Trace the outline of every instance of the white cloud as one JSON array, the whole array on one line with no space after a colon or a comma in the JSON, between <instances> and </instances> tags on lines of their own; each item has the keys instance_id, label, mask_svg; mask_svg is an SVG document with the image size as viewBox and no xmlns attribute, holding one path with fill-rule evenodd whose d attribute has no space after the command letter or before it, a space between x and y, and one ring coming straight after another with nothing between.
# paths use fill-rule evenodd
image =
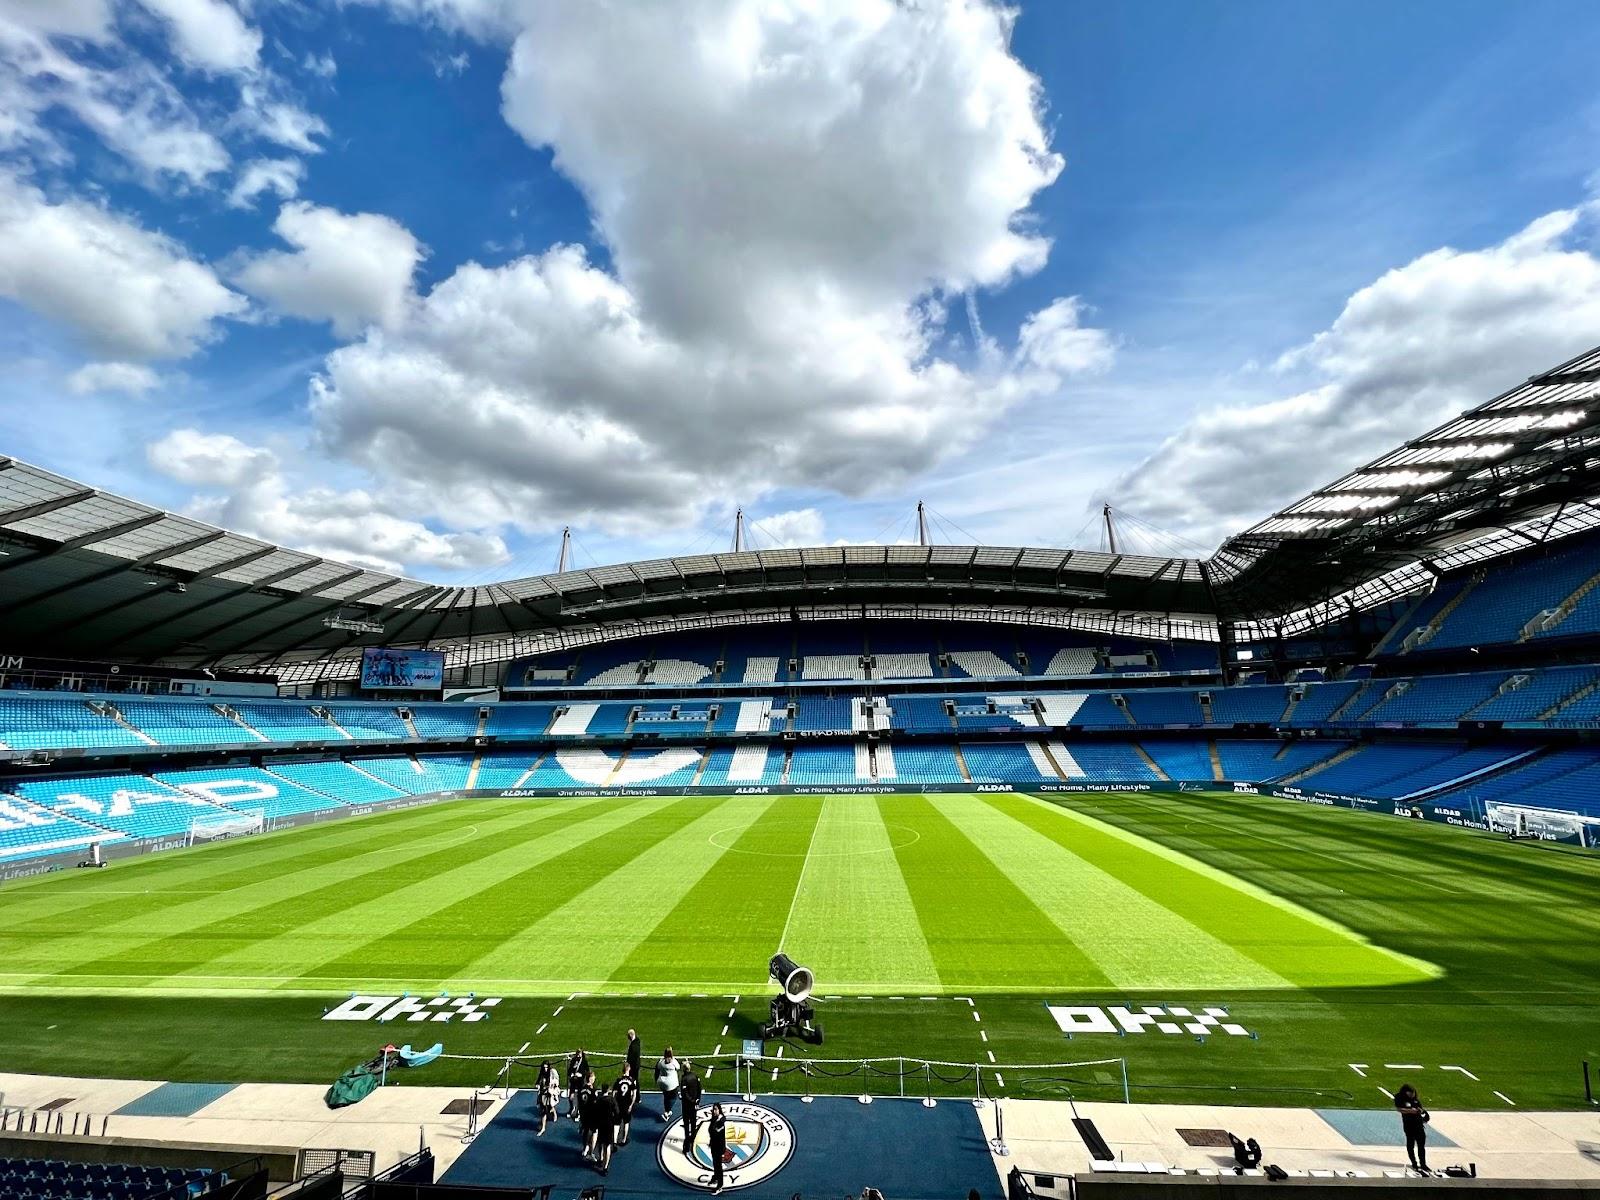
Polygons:
<instances>
[{"instance_id":1,"label":"white cloud","mask_svg":"<svg viewBox=\"0 0 1600 1200\"><path fill-rule=\"evenodd\" d=\"M279 146L304 154L320 153L322 148L315 139L328 135L329 128L321 118L288 101L268 97L259 87L247 86L241 89L243 101L242 119L245 127L258 136Z\"/></svg>"},{"instance_id":2,"label":"white cloud","mask_svg":"<svg viewBox=\"0 0 1600 1200\"><path fill-rule=\"evenodd\" d=\"M113 150L153 179L170 174L195 185L227 167L230 156L220 140L204 128L183 95L153 66L135 56L114 65L93 65L66 54L49 40L50 28L29 26L0 18L0 99L5 102L0 121L0 143L41 147L50 157L63 158L66 153L44 124L44 115L55 108L68 112Z\"/></svg>"},{"instance_id":3,"label":"white cloud","mask_svg":"<svg viewBox=\"0 0 1600 1200\"><path fill-rule=\"evenodd\" d=\"M272 193L281 199L292 199L297 193L304 174L304 165L300 159L270 159L258 158L246 163L229 195L229 204L234 207L245 208L254 207L256 199L264 193Z\"/></svg>"},{"instance_id":4,"label":"white cloud","mask_svg":"<svg viewBox=\"0 0 1600 1200\"><path fill-rule=\"evenodd\" d=\"M458 569L494 566L509 559L506 545L497 535L474 532L437 532L419 522L399 517L383 498L365 490L341 490L325 486L296 487L285 475L276 454L225 434L209 434L181 428L147 446L147 459L154 468L185 485L227 491L198 494L188 509L193 515L226 528L340 561L394 572L411 567Z\"/></svg>"},{"instance_id":5,"label":"white cloud","mask_svg":"<svg viewBox=\"0 0 1600 1200\"><path fill-rule=\"evenodd\" d=\"M319 55L307 52L301 64L305 70L311 74L323 79L331 79L337 75L337 63L331 52L325 52Z\"/></svg>"},{"instance_id":6,"label":"white cloud","mask_svg":"<svg viewBox=\"0 0 1600 1200\"><path fill-rule=\"evenodd\" d=\"M159 382L158 374L146 365L124 362L99 362L87 364L71 374L67 381L68 390L79 395L112 392L120 392L132 395L141 395L155 388Z\"/></svg>"},{"instance_id":7,"label":"white cloud","mask_svg":"<svg viewBox=\"0 0 1600 1200\"><path fill-rule=\"evenodd\" d=\"M758 518L747 516L747 523L753 531L753 536L747 534L746 543L748 548L760 549L775 545L782 548L818 546L824 544L825 520L821 512L813 507L765 515Z\"/></svg>"},{"instance_id":8,"label":"white cloud","mask_svg":"<svg viewBox=\"0 0 1600 1200\"><path fill-rule=\"evenodd\" d=\"M904 479L969 446L1017 401L1055 390L1065 373L1103 369L1112 349L1104 333L1079 327L1080 302L1063 299L1032 321L1025 350L966 367L937 356L946 295L1004 284L1043 265L1049 244L1027 221L1032 197L1061 171L1042 124L1038 84L1009 52L1009 14L976 0L915 7L886 0L842 0L784 7L729 0L618 5L465 6L412 0L399 8L483 32L519 17L502 92L506 120L584 191L613 268L595 267L580 248L560 245L494 269L468 263L383 331L331 355L312 405L325 446L391 479L411 481L417 503L487 521L592 521L615 533L691 522L715 496L807 485L852 493Z\"/></svg>"},{"instance_id":9,"label":"white cloud","mask_svg":"<svg viewBox=\"0 0 1600 1200\"><path fill-rule=\"evenodd\" d=\"M180 245L104 208L78 200L51 203L38 189L0 173L0 293L43 315L70 325L93 352L112 358L137 360L185 357L213 335L215 321L242 312L246 302L220 282L210 268L190 258Z\"/></svg>"},{"instance_id":10,"label":"white cloud","mask_svg":"<svg viewBox=\"0 0 1600 1200\"><path fill-rule=\"evenodd\" d=\"M209 72L250 72L258 67L262 36L258 30L248 25L234 8L221 0L139 0L142 6L159 17L168 28L175 53L188 65Z\"/></svg>"},{"instance_id":11,"label":"white cloud","mask_svg":"<svg viewBox=\"0 0 1600 1200\"><path fill-rule=\"evenodd\" d=\"M1474 251L1441 248L1389 272L1352 295L1331 327L1277 359L1276 372L1309 372L1309 387L1270 401L1212 408L1194 417L1113 489L1113 500L1140 517L1194 539L1215 542L1463 410L1593 344L1600 325L1600 259L1570 243L1580 210L1548 214L1497 245Z\"/></svg>"},{"instance_id":12,"label":"white cloud","mask_svg":"<svg viewBox=\"0 0 1600 1200\"><path fill-rule=\"evenodd\" d=\"M247 290L271 303L282 312L309 319L329 319L342 336L353 336L370 322L389 328L400 325L411 295L412 276L425 251L408 230L389 218L371 213L346 214L305 203L290 203L281 209L273 230L295 250L266 252L252 259L237 273L237 281Z\"/></svg>"},{"instance_id":13,"label":"white cloud","mask_svg":"<svg viewBox=\"0 0 1600 1200\"><path fill-rule=\"evenodd\" d=\"M0 0L0 21L7 21L45 35L55 35L100 40L108 35L111 24L110 0Z\"/></svg>"}]
</instances>

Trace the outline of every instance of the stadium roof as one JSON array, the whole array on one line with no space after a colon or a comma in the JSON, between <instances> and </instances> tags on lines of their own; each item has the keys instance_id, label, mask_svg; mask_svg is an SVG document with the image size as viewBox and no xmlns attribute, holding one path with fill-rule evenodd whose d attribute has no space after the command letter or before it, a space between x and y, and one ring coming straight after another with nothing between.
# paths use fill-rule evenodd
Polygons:
<instances>
[{"instance_id":1,"label":"stadium roof","mask_svg":"<svg viewBox=\"0 0 1600 1200\"><path fill-rule=\"evenodd\" d=\"M1226 542L1208 563L1221 609L1233 619L1269 617L1330 598L1421 562L1439 569L1533 543L1595 525L1600 514L1592 502L1600 491L1600 354L1598 347L1537 376L1319 489Z\"/></svg>"},{"instance_id":2,"label":"stadium roof","mask_svg":"<svg viewBox=\"0 0 1600 1200\"><path fill-rule=\"evenodd\" d=\"M1062 613L1207 615L1223 620L1304 628L1350 604L1362 605L1417 587L1428 573L1600 523L1600 353L1599 348L1532 379L1315 492L1225 543L1210 561L1057 549L977 546L848 546L698 555L621 564L476 586L438 585L343 564L229 532L103 492L17 460L0 458L0 611L6 652L238 668L302 663L370 644L451 645L497 642L500 657L535 634L666 620L733 620L786 608L886 607L997 609L1059 622Z\"/></svg>"}]
</instances>

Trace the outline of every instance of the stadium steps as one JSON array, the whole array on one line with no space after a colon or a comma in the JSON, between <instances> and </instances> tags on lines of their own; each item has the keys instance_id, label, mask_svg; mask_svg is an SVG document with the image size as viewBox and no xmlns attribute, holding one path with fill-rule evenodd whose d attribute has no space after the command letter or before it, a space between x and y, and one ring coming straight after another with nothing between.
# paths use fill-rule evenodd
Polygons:
<instances>
[{"instance_id":1,"label":"stadium steps","mask_svg":"<svg viewBox=\"0 0 1600 1200\"><path fill-rule=\"evenodd\" d=\"M352 734L339 723L328 708L319 705L310 707L312 714L321 718L341 737L347 740L355 740Z\"/></svg>"},{"instance_id":2,"label":"stadium steps","mask_svg":"<svg viewBox=\"0 0 1600 1200\"><path fill-rule=\"evenodd\" d=\"M1582 583L1555 607L1548 619L1542 613L1528 622L1523 628L1516 639L1518 643L1523 643L1540 634L1546 633L1557 627L1568 618L1582 599L1600 583L1600 572L1596 572Z\"/></svg>"},{"instance_id":3,"label":"stadium steps","mask_svg":"<svg viewBox=\"0 0 1600 1200\"><path fill-rule=\"evenodd\" d=\"M487 704L480 707L478 724L475 731L475 736L481 738L486 736L488 723L493 713Z\"/></svg>"},{"instance_id":4,"label":"stadium steps","mask_svg":"<svg viewBox=\"0 0 1600 1200\"><path fill-rule=\"evenodd\" d=\"M690 786L699 786L703 775L710 760L712 752L709 747L701 753L703 754L696 768L695 773L691 781Z\"/></svg>"},{"instance_id":5,"label":"stadium steps","mask_svg":"<svg viewBox=\"0 0 1600 1200\"><path fill-rule=\"evenodd\" d=\"M1027 752L1035 767L1042 776L1049 777L1066 778L1054 754L1050 742L1026 742Z\"/></svg>"},{"instance_id":6,"label":"stadium steps","mask_svg":"<svg viewBox=\"0 0 1600 1200\"><path fill-rule=\"evenodd\" d=\"M966 763L962 746L957 743L953 745L954 756L961 779L966 783L970 784L972 780L970 771Z\"/></svg>"},{"instance_id":7,"label":"stadium steps","mask_svg":"<svg viewBox=\"0 0 1600 1200\"><path fill-rule=\"evenodd\" d=\"M1555 704L1538 714L1537 719L1541 721L1549 720L1557 716L1561 709L1587 697L1600 688L1600 678L1596 678L1574 690L1559 700Z\"/></svg>"},{"instance_id":8,"label":"stadium steps","mask_svg":"<svg viewBox=\"0 0 1600 1200\"><path fill-rule=\"evenodd\" d=\"M155 739L126 719L113 703L102 701L85 701L85 707L101 716L106 717L130 732L147 744L154 746L160 744Z\"/></svg>"},{"instance_id":9,"label":"stadium steps","mask_svg":"<svg viewBox=\"0 0 1600 1200\"><path fill-rule=\"evenodd\" d=\"M615 786L614 781L631 754L631 748L624 748L621 752L600 786L609 788Z\"/></svg>"},{"instance_id":10,"label":"stadium steps","mask_svg":"<svg viewBox=\"0 0 1600 1200\"><path fill-rule=\"evenodd\" d=\"M1370 692L1372 681L1368 680L1362 682L1360 686L1340 705L1328 716L1326 723L1333 724L1345 718ZM1363 707L1371 707L1370 704Z\"/></svg>"},{"instance_id":11,"label":"stadium steps","mask_svg":"<svg viewBox=\"0 0 1600 1200\"><path fill-rule=\"evenodd\" d=\"M1126 703L1126 697L1120 694L1111 695L1111 701L1122 713L1127 724L1131 726L1137 727L1139 723Z\"/></svg>"},{"instance_id":12,"label":"stadium steps","mask_svg":"<svg viewBox=\"0 0 1600 1200\"><path fill-rule=\"evenodd\" d=\"M1500 684L1491 695L1481 700L1462 713L1460 719L1465 720L1470 718L1481 708L1511 692L1519 690L1532 680L1532 676L1525 672L1519 672L1511 675Z\"/></svg>"},{"instance_id":13,"label":"stadium steps","mask_svg":"<svg viewBox=\"0 0 1600 1200\"><path fill-rule=\"evenodd\" d=\"M1216 740L1212 739L1207 741L1208 754L1210 760L1213 780L1220 782L1225 780L1224 770Z\"/></svg>"},{"instance_id":14,"label":"stadium steps","mask_svg":"<svg viewBox=\"0 0 1600 1200\"><path fill-rule=\"evenodd\" d=\"M1375 711L1390 700L1402 697L1411 687L1414 681L1407 679L1391 682L1389 687L1384 688L1376 701L1363 707L1359 713L1352 718L1357 721L1363 721L1371 718Z\"/></svg>"},{"instance_id":15,"label":"stadium steps","mask_svg":"<svg viewBox=\"0 0 1600 1200\"><path fill-rule=\"evenodd\" d=\"M1435 784L1395 797L1396 801L1413 801L1436 795L1467 784L1480 782L1514 768L1525 766L1535 759L1543 756L1550 751L1551 747L1536 747L1512 755L1495 763L1465 773L1445 782Z\"/></svg>"},{"instance_id":16,"label":"stadium steps","mask_svg":"<svg viewBox=\"0 0 1600 1200\"><path fill-rule=\"evenodd\" d=\"M1477 572L1460 591L1445 604L1427 625L1414 630L1404 638L1399 653L1403 655L1420 646L1424 646L1437 635L1449 617L1467 598L1488 575L1487 568Z\"/></svg>"},{"instance_id":17,"label":"stadium steps","mask_svg":"<svg viewBox=\"0 0 1600 1200\"><path fill-rule=\"evenodd\" d=\"M784 752L784 759L780 779L780 783L784 785L789 784L793 757L793 749L789 747L785 747Z\"/></svg>"},{"instance_id":18,"label":"stadium steps","mask_svg":"<svg viewBox=\"0 0 1600 1200\"><path fill-rule=\"evenodd\" d=\"M880 742L872 746L874 780L898 781L898 777L893 748L889 742Z\"/></svg>"},{"instance_id":19,"label":"stadium steps","mask_svg":"<svg viewBox=\"0 0 1600 1200\"><path fill-rule=\"evenodd\" d=\"M528 780L537 773L551 754L551 750L547 749L542 751L537 755L532 763L512 785L513 789L525 786Z\"/></svg>"},{"instance_id":20,"label":"stadium steps","mask_svg":"<svg viewBox=\"0 0 1600 1200\"><path fill-rule=\"evenodd\" d=\"M1202 716L1202 724L1211 725L1215 723L1212 707L1211 695L1209 691L1201 691L1198 695L1198 701Z\"/></svg>"},{"instance_id":21,"label":"stadium steps","mask_svg":"<svg viewBox=\"0 0 1600 1200\"><path fill-rule=\"evenodd\" d=\"M1401 636L1401 631L1409 627L1409 623L1431 594L1431 589L1419 593L1401 616L1390 628L1373 648L1372 653L1373 657L1389 653L1391 643Z\"/></svg>"},{"instance_id":22,"label":"stadium steps","mask_svg":"<svg viewBox=\"0 0 1600 1200\"><path fill-rule=\"evenodd\" d=\"M389 789L395 791L397 795L403 796L409 794L394 784L375 775L358 764L353 762L346 761L345 765Z\"/></svg>"},{"instance_id":23,"label":"stadium steps","mask_svg":"<svg viewBox=\"0 0 1600 1200\"><path fill-rule=\"evenodd\" d=\"M1284 724L1288 723L1296 707L1305 693L1303 686L1298 692L1292 686L1288 691L1285 707L1278 721Z\"/></svg>"},{"instance_id":24,"label":"stadium steps","mask_svg":"<svg viewBox=\"0 0 1600 1200\"><path fill-rule=\"evenodd\" d=\"M1164 781L1171 781L1171 777L1164 770L1148 753L1138 742L1129 743L1146 766L1153 771L1158 779Z\"/></svg>"},{"instance_id":25,"label":"stadium steps","mask_svg":"<svg viewBox=\"0 0 1600 1200\"><path fill-rule=\"evenodd\" d=\"M395 711L407 732L408 737L415 740L423 740L420 733L415 724L410 709L396 709Z\"/></svg>"},{"instance_id":26,"label":"stadium steps","mask_svg":"<svg viewBox=\"0 0 1600 1200\"><path fill-rule=\"evenodd\" d=\"M1320 760L1285 776L1267 781L1279 785L1295 784L1313 774L1341 763L1352 757L1364 748L1363 744L1357 743L1348 746L1329 757Z\"/></svg>"},{"instance_id":27,"label":"stadium steps","mask_svg":"<svg viewBox=\"0 0 1600 1200\"><path fill-rule=\"evenodd\" d=\"M475 787L482 760L481 752L474 755L472 763L468 771L463 790L471 790ZM413 764L418 770L421 774L421 769L414 755L411 756Z\"/></svg>"},{"instance_id":28,"label":"stadium steps","mask_svg":"<svg viewBox=\"0 0 1600 1200\"><path fill-rule=\"evenodd\" d=\"M273 740L244 720L233 707L225 703L211 704L212 710L222 717L238 725L258 741L267 742Z\"/></svg>"}]
</instances>

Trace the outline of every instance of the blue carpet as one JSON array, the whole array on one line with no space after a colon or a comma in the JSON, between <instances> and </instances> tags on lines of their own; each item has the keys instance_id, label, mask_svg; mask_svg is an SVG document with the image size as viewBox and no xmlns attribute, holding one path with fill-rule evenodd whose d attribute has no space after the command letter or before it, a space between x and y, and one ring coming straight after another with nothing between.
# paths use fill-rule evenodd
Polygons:
<instances>
[{"instance_id":1,"label":"blue carpet","mask_svg":"<svg viewBox=\"0 0 1600 1200\"><path fill-rule=\"evenodd\" d=\"M232 1091L238 1085L226 1084L165 1083L116 1110L113 1115L175 1117L192 1116L206 1106Z\"/></svg>"},{"instance_id":2,"label":"blue carpet","mask_svg":"<svg viewBox=\"0 0 1600 1200\"><path fill-rule=\"evenodd\" d=\"M1372 1110L1316 1109L1317 1114L1349 1142L1356 1145L1404 1147L1405 1139L1399 1115L1393 1111ZM1426 1135L1429 1147L1457 1147L1455 1143L1430 1125Z\"/></svg>"},{"instance_id":3,"label":"blue carpet","mask_svg":"<svg viewBox=\"0 0 1600 1200\"><path fill-rule=\"evenodd\" d=\"M756 1103L784 1117L792 1128L793 1152L782 1167L765 1179L727 1190L743 1197L806 1197L859 1195L863 1186L872 1185L894 1200L915 1200L919 1197L965 1197L973 1187L987 1200L1003 1196L977 1114L967 1102L943 1101L932 1110L912 1101L880 1100L866 1107L849 1098L820 1097L808 1106L795 1097L766 1097ZM538 1138L532 1091L518 1092L441 1179L459 1185L518 1187L554 1185L557 1194L599 1182L617 1194L685 1197L697 1189L670 1177L657 1160L666 1134L673 1162L682 1160L677 1125L665 1126L647 1098L635 1120L630 1145L616 1149L608 1176L603 1179L581 1156L577 1127L571 1120L553 1124ZM737 1102L733 1098L714 1097L726 1106ZM759 1157L749 1173L758 1174Z\"/></svg>"}]
</instances>

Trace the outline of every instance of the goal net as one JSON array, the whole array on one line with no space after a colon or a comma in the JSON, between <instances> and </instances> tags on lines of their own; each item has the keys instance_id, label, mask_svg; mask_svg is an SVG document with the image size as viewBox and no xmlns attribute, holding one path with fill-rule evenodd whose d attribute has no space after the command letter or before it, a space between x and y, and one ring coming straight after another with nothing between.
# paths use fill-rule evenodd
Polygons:
<instances>
[{"instance_id":1,"label":"goal net","mask_svg":"<svg viewBox=\"0 0 1600 1200\"><path fill-rule=\"evenodd\" d=\"M258 833L265 829L264 811L258 808L235 811L220 811L198 815L192 818L187 839L190 845L216 840Z\"/></svg>"}]
</instances>

